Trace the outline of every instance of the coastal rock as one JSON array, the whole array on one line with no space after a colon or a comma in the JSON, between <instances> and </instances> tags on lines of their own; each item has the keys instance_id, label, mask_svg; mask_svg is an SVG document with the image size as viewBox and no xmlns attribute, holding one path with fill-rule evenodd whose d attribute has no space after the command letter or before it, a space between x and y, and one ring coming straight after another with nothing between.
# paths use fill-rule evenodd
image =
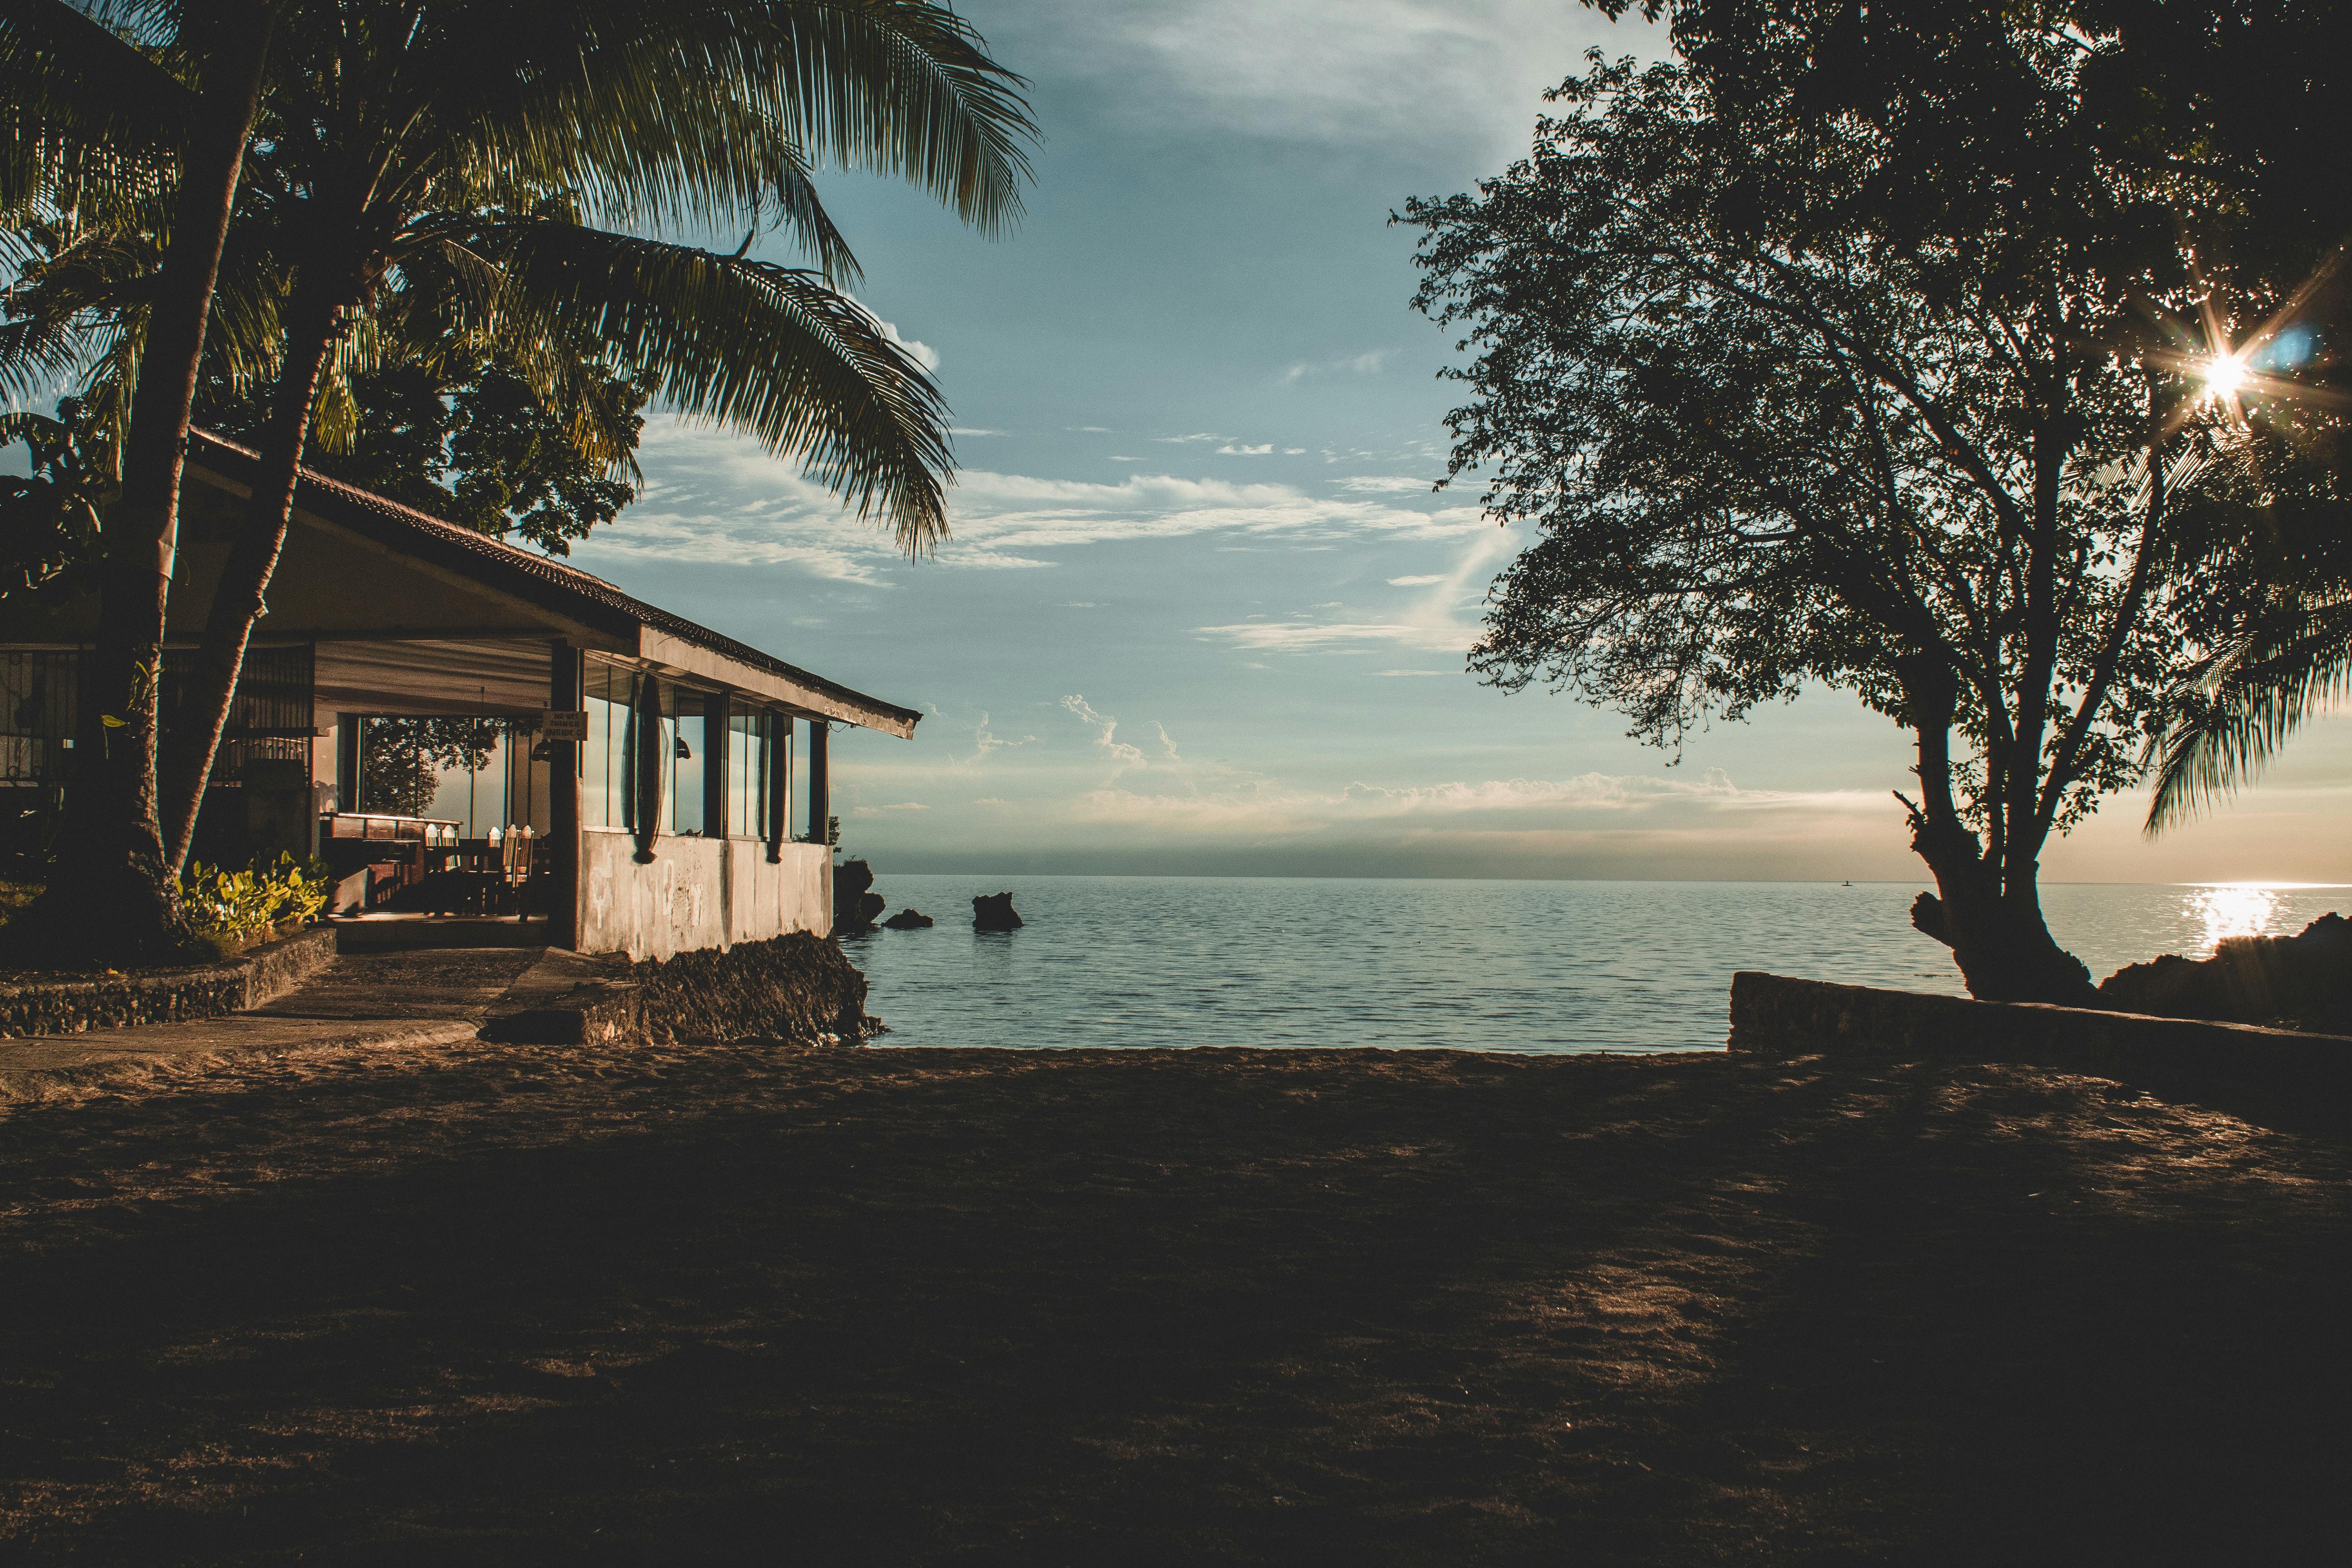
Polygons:
<instances>
[{"instance_id":1,"label":"coastal rock","mask_svg":"<svg viewBox=\"0 0 2352 1568\"><path fill-rule=\"evenodd\" d=\"M2100 984L2099 1005L2113 1010L2165 1016L2267 1025L2328 1033L2352 1033L2352 921L2330 912L2294 937L2245 937L2222 940L2210 959L2196 962L2172 954L2125 968Z\"/></svg>"},{"instance_id":2,"label":"coastal rock","mask_svg":"<svg viewBox=\"0 0 2352 1568\"><path fill-rule=\"evenodd\" d=\"M931 919L908 906L881 923L887 928L893 930L911 930L930 928L936 922Z\"/></svg>"},{"instance_id":3,"label":"coastal rock","mask_svg":"<svg viewBox=\"0 0 2352 1568\"><path fill-rule=\"evenodd\" d=\"M834 872L834 927L835 935L861 933L871 930L887 904L883 897L869 891L876 879L868 862L855 858L844 861Z\"/></svg>"},{"instance_id":4,"label":"coastal rock","mask_svg":"<svg viewBox=\"0 0 2352 1568\"><path fill-rule=\"evenodd\" d=\"M975 931L1009 931L1021 928L1024 923L1021 916L1013 909L1010 892L976 896L972 900L974 914L973 923Z\"/></svg>"}]
</instances>

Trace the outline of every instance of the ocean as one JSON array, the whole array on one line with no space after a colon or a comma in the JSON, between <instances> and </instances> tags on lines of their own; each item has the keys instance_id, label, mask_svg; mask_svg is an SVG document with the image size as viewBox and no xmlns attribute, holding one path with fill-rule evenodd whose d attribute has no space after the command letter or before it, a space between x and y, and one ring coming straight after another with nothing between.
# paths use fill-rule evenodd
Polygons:
<instances>
[{"instance_id":1,"label":"ocean","mask_svg":"<svg viewBox=\"0 0 2352 1568\"><path fill-rule=\"evenodd\" d=\"M894 912L909 905L938 920L934 929L846 938L843 946L870 979L869 1010L886 1022L887 1045L1037 1047L1228 1046L1441 1047L1536 1053L1668 1050L1722 1047L1731 973L1748 968L1839 982L1965 994L1945 949L1910 929L1906 913L1922 883L1863 884L924 876L882 874L875 886ZM2352 887L2051 884L2042 892L2053 933L2099 977L2166 952L2204 957L2223 935L2289 933L2332 909L2352 911ZM1013 933L981 934L971 930L971 898L1008 889L1027 925Z\"/></svg>"}]
</instances>

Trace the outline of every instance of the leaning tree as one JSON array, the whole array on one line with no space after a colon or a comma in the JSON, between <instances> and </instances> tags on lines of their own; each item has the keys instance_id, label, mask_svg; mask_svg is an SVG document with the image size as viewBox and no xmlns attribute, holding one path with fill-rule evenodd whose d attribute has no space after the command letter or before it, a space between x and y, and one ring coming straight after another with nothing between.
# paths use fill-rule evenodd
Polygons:
<instances>
[{"instance_id":1,"label":"leaning tree","mask_svg":"<svg viewBox=\"0 0 2352 1568\"><path fill-rule=\"evenodd\" d=\"M1706 715L1735 718L1811 682L1845 689L1915 732L1918 787L1902 796L1913 842L1938 889L1914 906L1914 923L1950 947L1972 993L1990 998L2081 1002L2088 973L2048 934L2036 886L2042 847L2136 775L2195 601L2203 530L2176 530L2174 517L2214 468L2227 426L2201 373L2222 349L2196 307L2213 294L2182 247L2175 215L2185 199L2223 200L2169 167L2133 175L2081 132L2085 58L2059 28L2008 36L2005 132L2043 154L2036 181L1889 187L1909 167L1900 137L1864 114L1815 115L1791 92L1724 95L1686 65L1595 64L1555 95L1570 111L1541 125L1533 156L1470 195L1410 204L1402 220L1423 227L1421 310L1467 332L1451 475L1483 471L1488 515L1537 535L1496 586L1472 668L1507 689L1539 681L1626 712L1636 736L1669 747Z\"/></svg>"}]
</instances>

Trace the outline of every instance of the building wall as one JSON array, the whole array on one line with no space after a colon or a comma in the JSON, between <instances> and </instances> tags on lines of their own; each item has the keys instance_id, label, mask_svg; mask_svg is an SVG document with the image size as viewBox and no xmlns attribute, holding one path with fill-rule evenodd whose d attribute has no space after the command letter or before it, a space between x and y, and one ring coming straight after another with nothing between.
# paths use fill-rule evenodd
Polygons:
<instances>
[{"instance_id":1,"label":"building wall","mask_svg":"<svg viewBox=\"0 0 2352 1568\"><path fill-rule=\"evenodd\" d=\"M832 930L830 852L821 844L783 844L781 862L770 863L765 844L755 839L659 838L651 865L634 862L635 840L625 832L588 829L582 831L580 952L625 952L632 959L666 958L679 952L766 939L796 931L826 936Z\"/></svg>"}]
</instances>

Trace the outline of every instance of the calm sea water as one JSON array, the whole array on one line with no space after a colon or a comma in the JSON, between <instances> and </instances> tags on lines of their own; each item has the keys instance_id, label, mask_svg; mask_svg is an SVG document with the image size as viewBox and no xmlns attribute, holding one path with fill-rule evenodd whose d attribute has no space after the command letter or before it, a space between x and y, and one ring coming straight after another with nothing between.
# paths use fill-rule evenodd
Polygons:
<instances>
[{"instance_id":1,"label":"calm sea water","mask_svg":"<svg viewBox=\"0 0 2352 1568\"><path fill-rule=\"evenodd\" d=\"M1367 1046L1540 1052L1671 1050L1722 1045L1731 973L1748 968L1832 981L1963 993L1945 951L1907 925L1916 884L1578 882L884 875L876 885L894 912L909 904L939 921L933 929L847 939L844 945L870 978L869 1009L887 1022L890 1045L1019 1047ZM2055 934L2099 976L2165 952L2203 956L2221 935L2290 932L2330 910L2352 910L2352 889L2076 884L2045 887L2044 904ZM970 929L971 896L1006 890L1028 924L1018 932L982 935Z\"/></svg>"}]
</instances>

